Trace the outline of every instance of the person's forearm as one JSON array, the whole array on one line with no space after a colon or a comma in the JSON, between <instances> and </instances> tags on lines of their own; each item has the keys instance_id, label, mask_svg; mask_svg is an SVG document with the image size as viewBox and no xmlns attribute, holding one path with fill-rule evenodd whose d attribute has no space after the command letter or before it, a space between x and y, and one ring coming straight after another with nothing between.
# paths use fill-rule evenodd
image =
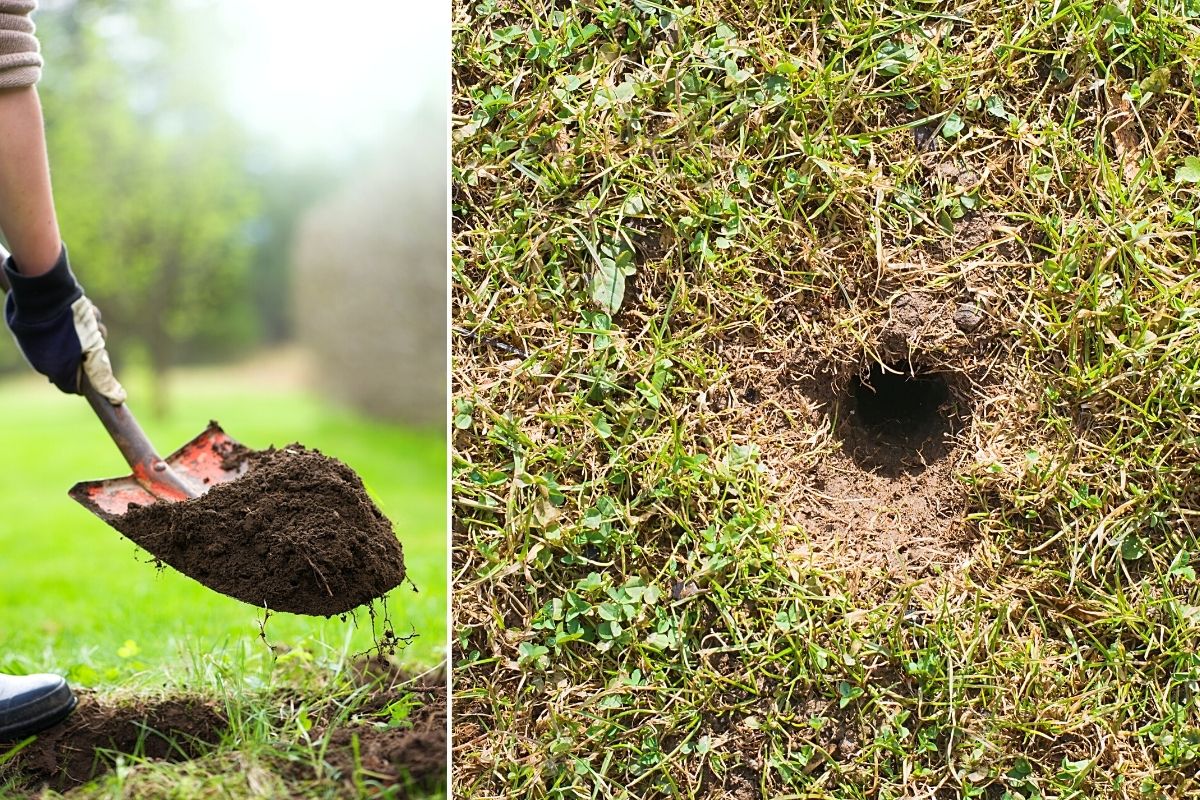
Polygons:
<instances>
[{"instance_id":1,"label":"person's forearm","mask_svg":"<svg viewBox=\"0 0 1200 800\"><path fill-rule=\"evenodd\" d=\"M59 256L62 245L53 203L40 103L34 86L16 89L0 90L0 231L4 232L14 259L22 274L35 276L52 269Z\"/></svg>"}]
</instances>

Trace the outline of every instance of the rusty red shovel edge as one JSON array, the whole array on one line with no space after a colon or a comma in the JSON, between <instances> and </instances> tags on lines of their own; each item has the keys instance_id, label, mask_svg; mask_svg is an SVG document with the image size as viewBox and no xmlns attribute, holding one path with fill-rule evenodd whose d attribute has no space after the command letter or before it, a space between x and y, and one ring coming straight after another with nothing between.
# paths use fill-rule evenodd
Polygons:
<instances>
[{"instance_id":1,"label":"rusty red shovel edge","mask_svg":"<svg viewBox=\"0 0 1200 800\"><path fill-rule=\"evenodd\" d=\"M245 473L248 467L247 459L237 457L246 451L214 422L210 422L206 429L165 459L159 458L151 447L136 459L130 459L122 446L133 471L131 475L76 483L68 494L90 511L108 522L126 513L132 505L147 506L157 502L177 502L200 496L215 484L233 480ZM112 407L124 411L128 414L127 407Z\"/></svg>"},{"instance_id":2,"label":"rusty red shovel edge","mask_svg":"<svg viewBox=\"0 0 1200 800\"><path fill-rule=\"evenodd\" d=\"M68 494L107 523L124 515L132 505L147 506L157 502L177 502L201 496L216 484L233 480L246 472L249 462L239 455L248 452L213 422L202 432L165 459L158 455L126 403L114 405L94 389L82 374L80 390L131 468L132 475L77 483ZM0 268L0 286L6 293L10 288L5 273ZM7 250L0 245L0 265L9 257Z\"/></svg>"}]
</instances>

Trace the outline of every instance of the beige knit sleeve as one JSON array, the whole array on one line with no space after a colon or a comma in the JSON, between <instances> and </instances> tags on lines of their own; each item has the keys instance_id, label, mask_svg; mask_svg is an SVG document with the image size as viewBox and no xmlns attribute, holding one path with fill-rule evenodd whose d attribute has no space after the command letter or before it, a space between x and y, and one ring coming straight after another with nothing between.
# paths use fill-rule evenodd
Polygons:
<instances>
[{"instance_id":1,"label":"beige knit sleeve","mask_svg":"<svg viewBox=\"0 0 1200 800\"><path fill-rule=\"evenodd\" d=\"M34 35L34 24L29 16L36 6L36 0L0 0L0 89L24 87L35 84L40 79L42 63L38 42Z\"/></svg>"}]
</instances>

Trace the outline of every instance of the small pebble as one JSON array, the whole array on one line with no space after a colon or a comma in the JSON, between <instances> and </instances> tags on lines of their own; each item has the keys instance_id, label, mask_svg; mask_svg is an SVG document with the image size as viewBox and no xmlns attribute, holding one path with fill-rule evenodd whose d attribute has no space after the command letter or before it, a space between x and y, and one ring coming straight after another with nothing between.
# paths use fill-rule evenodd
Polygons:
<instances>
[{"instance_id":1,"label":"small pebble","mask_svg":"<svg viewBox=\"0 0 1200 800\"><path fill-rule=\"evenodd\" d=\"M966 333L971 333L978 329L983 321L983 316L979 308L972 303L963 303L958 306L953 316L953 321L957 328Z\"/></svg>"},{"instance_id":2,"label":"small pebble","mask_svg":"<svg viewBox=\"0 0 1200 800\"><path fill-rule=\"evenodd\" d=\"M673 583L671 590L671 595L673 600L680 600L698 594L700 590L697 584L692 581L678 581Z\"/></svg>"}]
</instances>

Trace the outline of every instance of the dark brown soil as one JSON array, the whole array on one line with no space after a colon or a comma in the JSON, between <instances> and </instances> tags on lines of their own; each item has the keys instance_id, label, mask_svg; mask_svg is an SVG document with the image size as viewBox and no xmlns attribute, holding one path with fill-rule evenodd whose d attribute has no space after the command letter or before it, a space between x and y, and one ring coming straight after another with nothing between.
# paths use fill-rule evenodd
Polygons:
<instances>
[{"instance_id":1,"label":"dark brown soil","mask_svg":"<svg viewBox=\"0 0 1200 800\"><path fill-rule=\"evenodd\" d=\"M314 774L310 765L291 762L282 767L284 774L294 781L320 781L332 778L346 785L348 791L359 791L368 780L367 796L407 797L406 793L397 789L414 788L416 795L444 789L448 755L446 681L444 671L435 671L415 680L384 659L376 658L356 664L356 681L368 690L350 721L317 719L310 734L315 742L328 734L329 740L323 769L333 771ZM402 722L389 727L387 709L403 695L415 696L419 703Z\"/></svg>"},{"instance_id":2,"label":"dark brown soil","mask_svg":"<svg viewBox=\"0 0 1200 800\"><path fill-rule=\"evenodd\" d=\"M295 443L284 448L246 452L250 470L232 482L216 484L200 498L178 503L158 503L145 507L132 506L126 514L110 520L111 524L158 559L212 589L254 605L292 613L327 616L339 615L382 596L405 580L403 552L389 521L369 498L359 477L342 462Z\"/></svg>"},{"instance_id":3,"label":"dark brown soil","mask_svg":"<svg viewBox=\"0 0 1200 800\"><path fill-rule=\"evenodd\" d=\"M80 785L108 771L112 766L115 754L126 754L172 761L183 761L197 756L208 746L218 743L228 723L212 701L190 697L174 697L151 701L132 700L124 702L98 697L86 692L79 692L79 706L66 721L43 733L0 768L0 779L19 774L19 783L32 794L47 786L61 792Z\"/></svg>"},{"instance_id":4,"label":"dark brown soil","mask_svg":"<svg viewBox=\"0 0 1200 800\"><path fill-rule=\"evenodd\" d=\"M363 774L380 783L393 785L410 784L425 786L444 783L447 753L445 708L443 704L441 717L429 715L418 721L418 726L411 729L382 729L366 726L338 729L332 734L325 760L343 776L352 776L357 768L354 747L354 738L358 740L357 762Z\"/></svg>"}]
</instances>

